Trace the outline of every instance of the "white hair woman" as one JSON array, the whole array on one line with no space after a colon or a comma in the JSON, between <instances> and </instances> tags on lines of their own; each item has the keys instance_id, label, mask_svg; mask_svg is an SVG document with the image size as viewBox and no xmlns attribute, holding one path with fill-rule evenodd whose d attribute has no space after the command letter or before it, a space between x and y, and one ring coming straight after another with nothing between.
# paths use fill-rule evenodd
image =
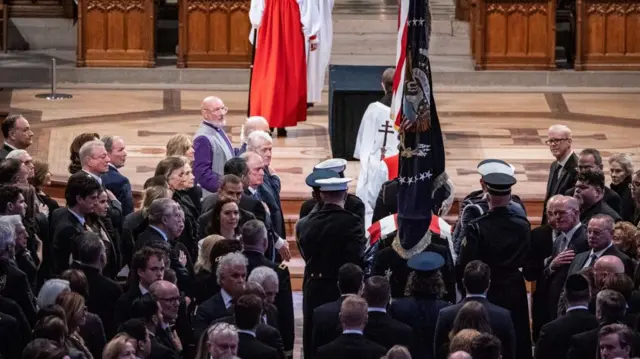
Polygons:
<instances>
[{"instance_id":1,"label":"white hair woman","mask_svg":"<svg viewBox=\"0 0 640 359\"><path fill-rule=\"evenodd\" d=\"M633 163L630 155L625 153L615 153L610 156L609 161L609 165L611 181L610 188L620 196L621 200L621 215L624 221L632 221L635 208L630 186L634 169Z\"/></svg>"}]
</instances>

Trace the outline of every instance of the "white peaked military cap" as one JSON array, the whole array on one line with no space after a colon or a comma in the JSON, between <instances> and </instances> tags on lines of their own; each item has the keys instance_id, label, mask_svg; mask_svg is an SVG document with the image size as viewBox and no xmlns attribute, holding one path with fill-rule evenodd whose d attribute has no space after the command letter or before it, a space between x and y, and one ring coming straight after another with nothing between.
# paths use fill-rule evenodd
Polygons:
<instances>
[{"instance_id":1,"label":"white peaked military cap","mask_svg":"<svg viewBox=\"0 0 640 359\"><path fill-rule=\"evenodd\" d=\"M477 169L478 173L483 177L489 174L504 174L510 176L515 176L515 168L510 164L504 161L497 159L487 159L482 161L478 164Z\"/></svg>"},{"instance_id":2,"label":"white peaked military cap","mask_svg":"<svg viewBox=\"0 0 640 359\"><path fill-rule=\"evenodd\" d=\"M326 179L318 179L315 183L320 186L320 192L345 191L348 189L348 183L353 180L350 178L328 178Z\"/></svg>"},{"instance_id":3,"label":"white peaked military cap","mask_svg":"<svg viewBox=\"0 0 640 359\"><path fill-rule=\"evenodd\" d=\"M339 173L345 171L347 163L348 162L344 159L338 158L332 158L319 163L314 167L314 170L322 169L331 170L337 173Z\"/></svg>"}]
</instances>

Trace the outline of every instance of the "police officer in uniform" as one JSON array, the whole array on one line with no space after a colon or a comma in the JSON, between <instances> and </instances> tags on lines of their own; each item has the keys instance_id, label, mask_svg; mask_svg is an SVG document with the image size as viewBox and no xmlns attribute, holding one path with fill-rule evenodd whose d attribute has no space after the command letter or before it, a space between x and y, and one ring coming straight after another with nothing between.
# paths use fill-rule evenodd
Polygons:
<instances>
[{"instance_id":1,"label":"police officer in uniform","mask_svg":"<svg viewBox=\"0 0 640 359\"><path fill-rule=\"evenodd\" d=\"M458 276L460 280L465 267L472 260L481 260L489 266L492 274L490 287L487 296L489 301L510 311L516 334L516 357L520 359L528 359L532 358L527 295L525 281L520 269L525 266L530 245L530 224L526 217L510 208L511 198L511 188L516 182L515 176L503 173L489 173L482 178L487 190L487 196L490 210L480 217L470 222L465 228L461 248L458 267Z\"/></svg>"},{"instance_id":2,"label":"police officer in uniform","mask_svg":"<svg viewBox=\"0 0 640 359\"><path fill-rule=\"evenodd\" d=\"M339 268L346 263L352 263L362 266L362 259L365 243L364 225L361 217L345 209L348 185L350 178L329 178L316 180L314 184L320 188L320 194L323 204L322 208L308 215L304 224L299 227L299 250L305 261L305 267L303 285L303 314L304 318L303 337L304 358L311 358L311 336L313 325L313 310L320 305L339 299L340 294L337 284Z\"/></svg>"},{"instance_id":3,"label":"police officer in uniform","mask_svg":"<svg viewBox=\"0 0 640 359\"><path fill-rule=\"evenodd\" d=\"M329 159L319 163L315 166L313 171L333 171L337 177L343 178L345 177L344 172L348 161L338 158L333 159ZM299 218L303 218L313 211L315 211L322 207L322 199L320 195L320 190L318 186L311 186L307 180L307 184L312 188L312 198L305 201L302 205L300 211ZM360 198L348 193L344 208L360 217L364 224L365 209L364 204Z\"/></svg>"},{"instance_id":4,"label":"police officer in uniform","mask_svg":"<svg viewBox=\"0 0 640 359\"><path fill-rule=\"evenodd\" d=\"M480 179L481 190L474 191L465 197L461 203L458 219L455 225L453 235L454 252L459 255L464 230L471 221L478 218L489 211L489 205L486 185L482 179ZM477 167L477 171L481 176L485 176L491 173L503 173L512 176L515 174L515 168L510 164L504 161L497 159L487 159L480 162ZM517 195L512 195L511 201L508 207L517 214L526 217L526 210L524 204Z\"/></svg>"}]
</instances>

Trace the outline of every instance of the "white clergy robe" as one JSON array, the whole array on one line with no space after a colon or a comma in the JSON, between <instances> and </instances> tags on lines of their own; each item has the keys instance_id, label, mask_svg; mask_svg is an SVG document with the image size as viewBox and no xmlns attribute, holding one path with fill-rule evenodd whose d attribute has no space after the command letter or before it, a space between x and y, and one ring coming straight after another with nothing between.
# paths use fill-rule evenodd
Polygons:
<instances>
[{"instance_id":1,"label":"white clergy robe","mask_svg":"<svg viewBox=\"0 0 640 359\"><path fill-rule=\"evenodd\" d=\"M311 43L317 43L317 50L311 51L307 45L307 103L320 103L322 91L325 83L325 77L327 68L329 64L332 47L333 30L332 21L332 11L335 0L314 0L316 7L315 12L316 22L319 26L319 30L314 38L311 39Z\"/></svg>"},{"instance_id":2,"label":"white clergy robe","mask_svg":"<svg viewBox=\"0 0 640 359\"><path fill-rule=\"evenodd\" d=\"M354 152L354 157L360 159L360 175L357 182L356 191L356 195L362 200L365 205L365 229L370 225L377 196L382 185L387 179L388 174L387 169L381 158L381 150L383 146L385 133L384 134L385 124L388 122L389 127L386 134L386 157L394 155L398 153L398 134L394 128L390 116L390 108L380 102L374 102L369 105L362 119L359 129Z\"/></svg>"}]
</instances>

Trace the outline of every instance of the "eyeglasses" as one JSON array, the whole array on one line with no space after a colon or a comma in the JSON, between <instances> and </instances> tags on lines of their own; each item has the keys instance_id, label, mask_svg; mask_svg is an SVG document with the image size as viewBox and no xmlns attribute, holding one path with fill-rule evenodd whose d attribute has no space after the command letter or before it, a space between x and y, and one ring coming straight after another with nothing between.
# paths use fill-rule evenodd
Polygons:
<instances>
[{"instance_id":1,"label":"eyeglasses","mask_svg":"<svg viewBox=\"0 0 640 359\"><path fill-rule=\"evenodd\" d=\"M224 115L227 113L228 113L228 108L223 106L224 107L220 107L213 109L205 109L204 111L212 113L216 113L216 112L220 111L221 114Z\"/></svg>"},{"instance_id":2,"label":"eyeglasses","mask_svg":"<svg viewBox=\"0 0 640 359\"><path fill-rule=\"evenodd\" d=\"M547 211L547 216L551 217L555 217L557 216L559 217L564 216L571 212L572 211Z\"/></svg>"},{"instance_id":3,"label":"eyeglasses","mask_svg":"<svg viewBox=\"0 0 640 359\"><path fill-rule=\"evenodd\" d=\"M158 299L163 301L170 302L179 302L181 298L179 297L164 298L158 297Z\"/></svg>"},{"instance_id":4,"label":"eyeglasses","mask_svg":"<svg viewBox=\"0 0 640 359\"><path fill-rule=\"evenodd\" d=\"M544 143L548 145L557 145L564 141L568 140L568 138L563 138L559 139L547 139Z\"/></svg>"}]
</instances>

